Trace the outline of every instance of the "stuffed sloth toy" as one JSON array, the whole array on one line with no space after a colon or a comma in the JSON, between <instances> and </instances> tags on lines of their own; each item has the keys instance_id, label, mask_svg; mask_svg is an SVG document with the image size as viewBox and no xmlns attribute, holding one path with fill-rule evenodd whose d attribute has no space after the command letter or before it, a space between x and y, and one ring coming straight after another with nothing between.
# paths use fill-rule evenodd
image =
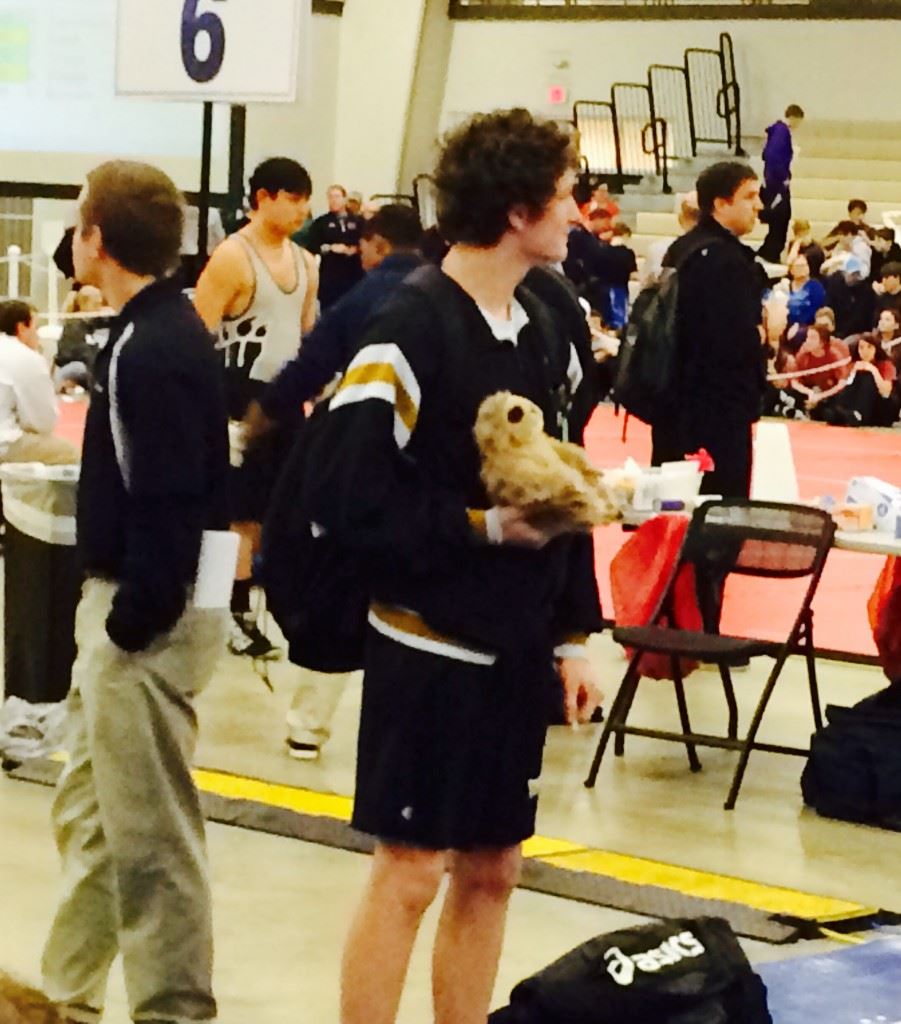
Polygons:
<instances>
[{"instance_id":1,"label":"stuffed sloth toy","mask_svg":"<svg viewBox=\"0 0 901 1024\"><path fill-rule=\"evenodd\" d=\"M555 439L545 434L543 413L535 404L523 397L506 392L500 392L485 399L479 408L474 433L482 458L481 476L491 500L499 504L517 507L529 513L529 519L537 525L552 525L562 532L584 531L620 518L622 510L631 500L629 483L613 472L606 473L592 466L581 446Z\"/></svg>"}]
</instances>

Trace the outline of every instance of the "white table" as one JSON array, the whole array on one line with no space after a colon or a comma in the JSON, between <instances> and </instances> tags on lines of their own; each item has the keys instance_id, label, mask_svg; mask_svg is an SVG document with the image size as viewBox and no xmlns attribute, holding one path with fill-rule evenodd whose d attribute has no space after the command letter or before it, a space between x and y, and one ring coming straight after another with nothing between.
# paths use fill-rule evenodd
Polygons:
<instances>
[{"instance_id":1,"label":"white table","mask_svg":"<svg viewBox=\"0 0 901 1024\"><path fill-rule=\"evenodd\" d=\"M837 549L888 556L901 556L901 539L896 538L889 533L875 530L851 531L837 530L835 536L833 546ZM689 511L663 512L628 510L624 514L620 524L625 527L637 527L657 515L674 515L691 516Z\"/></svg>"},{"instance_id":2,"label":"white table","mask_svg":"<svg viewBox=\"0 0 901 1024\"><path fill-rule=\"evenodd\" d=\"M873 530L855 531L839 531L835 533L834 547L844 550L883 555L888 556L901 556L901 539L893 537L890 533Z\"/></svg>"}]
</instances>

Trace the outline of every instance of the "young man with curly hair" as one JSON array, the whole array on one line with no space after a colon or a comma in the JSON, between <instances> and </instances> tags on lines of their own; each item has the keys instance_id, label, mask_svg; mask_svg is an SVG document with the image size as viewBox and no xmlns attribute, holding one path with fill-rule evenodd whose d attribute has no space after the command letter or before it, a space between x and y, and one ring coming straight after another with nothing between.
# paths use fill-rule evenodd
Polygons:
<instances>
[{"instance_id":1,"label":"young man with curly hair","mask_svg":"<svg viewBox=\"0 0 901 1024\"><path fill-rule=\"evenodd\" d=\"M368 327L329 408L312 487L312 513L317 524L370 568L370 605L353 824L377 839L370 879L347 941L342 968L342 1024L391 1024L395 1019L416 932L446 873L449 881L434 946L433 987L436 1024L485 1024L494 984L510 894L519 877L521 842L533 834L546 724L562 684L568 721L588 721L600 698L583 643L601 624L589 537L553 536L514 507L493 507L483 488L473 428L479 404L503 389L531 398L545 411L545 429L559 437L566 431L568 401L582 374L577 352L565 333L553 330L550 311L521 282L530 269L564 258L569 228L576 220L576 155L560 128L515 110L475 117L446 139L436 175L440 230L451 246L440 270L423 269L401 286Z\"/></svg>"}]
</instances>

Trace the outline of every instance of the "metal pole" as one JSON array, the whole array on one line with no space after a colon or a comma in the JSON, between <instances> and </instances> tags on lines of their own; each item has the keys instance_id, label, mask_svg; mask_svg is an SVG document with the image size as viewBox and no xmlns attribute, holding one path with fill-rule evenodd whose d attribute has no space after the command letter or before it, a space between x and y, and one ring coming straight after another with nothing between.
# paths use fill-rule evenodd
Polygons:
<instances>
[{"instance_id":1,"label":"metal pole","mask_svg":"<svg viewBox=\"0 0 901 1024\"><path fill-rule=\"evenodd\" d=\"M228 191L236 208L241 207L244 191L246 140L246 106L233 105L230 110L229 176Z\"/></svg>"},{"instance_id":2,"label":"metal pole","mask_svg":"<svg viewBox=\"0 0 901 1024\"><path fill-rule=\"evenodd\" d=\"M198 266L202 266L207 257L209 230L209 219L211 178L213 111L213 104L206 101L203 105L203 131L200 190L198 199L199 217L198 240Z\"/></svg>"},{"instance_id":3,"label":"metal pole","mask_svg":"<svg viewBox=\"0 0 901 1024\"><path fill-rule=\"evenodd\" d=\"M8 262L8 286L9 298L14 300L19 298L20 276L21 248L17 245L10 245L7 250Z\"/></svg>"}]
</instances>

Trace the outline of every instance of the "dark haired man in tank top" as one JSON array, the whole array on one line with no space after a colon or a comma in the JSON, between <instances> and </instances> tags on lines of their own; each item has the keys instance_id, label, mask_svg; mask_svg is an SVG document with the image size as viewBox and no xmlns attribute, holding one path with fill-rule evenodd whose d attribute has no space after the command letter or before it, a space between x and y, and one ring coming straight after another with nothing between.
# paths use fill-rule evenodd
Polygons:
<instances>
[{"instance_id":1,"label":"dark haired man in tank top","mask_svg":"<svg viewBox=\"0 0 901 1024\"><path fill-rule=\"evenodd\" d=\"M217 335L217 346L222 352L233 435L240 435L239 425L250 406L286 362L297 356L303 331L311 330L315 320L318 274L313 257L290 240L307 217L312 186L308 172L298 163L288 158L272 158L259 165L250 179L249 199L251 207L248 224L217 247L197 285L195 304L207 327ZM271 490L295 427L293 422L244 456L237 452L232 461L242 463L234 472L232 526L243 538L232 607L234 626L229 644L231 652L255 658L274 658L281 654L260 631L250 615L251 568L253 556L259 548L261 528Z\"/></svg>"}]
</instances>

